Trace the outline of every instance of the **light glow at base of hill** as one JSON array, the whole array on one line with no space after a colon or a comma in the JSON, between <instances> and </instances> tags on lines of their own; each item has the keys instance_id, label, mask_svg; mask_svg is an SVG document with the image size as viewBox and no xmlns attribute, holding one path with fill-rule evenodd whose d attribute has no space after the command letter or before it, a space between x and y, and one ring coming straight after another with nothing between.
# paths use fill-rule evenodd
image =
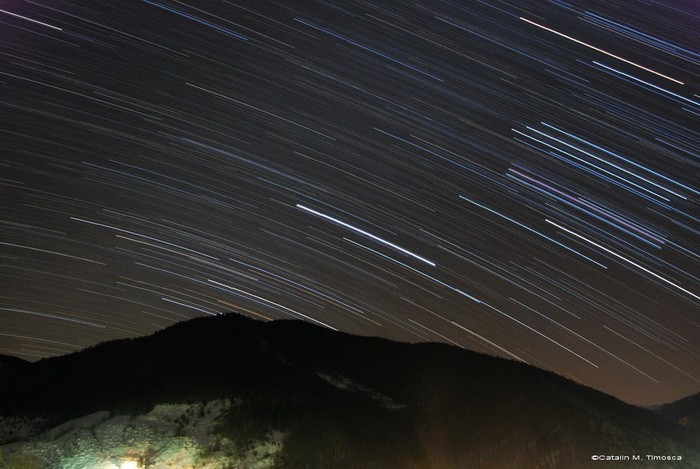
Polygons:
<instances>
[{"instance_id":1,"label":"light glow at base of hill","mask_svg":"<svg viewBox=\"0 0 700 469\"><path fill-rule=\"evenodd\" d=\"M283 447L284 433L274 432L244 448L237 446L231 439L216 432L229 410L240 402L225 399L189 404L159 404L146 414L133 416L114 415L106 410L71 420L38 436L33 440L14 444L12 457L18 460L27 459L37 463L39 467L59 467L67 469L144 469L150 467L166 467L176 469L219 469L223 467L271 467ZM4 467L0 453L0 467Z\"/></svg>"},{"instance_id":2,"label":"light glow at base of hill","mask_svg":"<svg viewBox=\"0 0 700 469\"><path fill-rule=\"evenodd\" d=\"M130 461L125 461L121 463L120 469L141 469L138 465L138 461L128 460Z\"/></svg>"}]
</instances>

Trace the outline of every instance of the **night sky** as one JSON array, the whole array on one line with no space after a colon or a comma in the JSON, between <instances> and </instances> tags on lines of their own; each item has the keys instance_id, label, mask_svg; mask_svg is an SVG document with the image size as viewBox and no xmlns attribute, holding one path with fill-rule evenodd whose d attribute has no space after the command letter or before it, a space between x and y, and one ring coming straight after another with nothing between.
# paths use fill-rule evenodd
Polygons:
<instances>
[{"instance_id":1,"label":"night sky","mask_svg":"<svg viewBox=\"0 0 700 469\"><path fill-rule=\"evenodd\" d=\"M4 0L0 4L0 352L31 360L72 352L105 340L145 335L184 319L233 311L261 319L301 319L338 330L405 341L440 341L546 368L635 404L667 402L700 391L700 211L700 9L695 1L354 1L54 1Z\"/></svg>"}]
</instances>

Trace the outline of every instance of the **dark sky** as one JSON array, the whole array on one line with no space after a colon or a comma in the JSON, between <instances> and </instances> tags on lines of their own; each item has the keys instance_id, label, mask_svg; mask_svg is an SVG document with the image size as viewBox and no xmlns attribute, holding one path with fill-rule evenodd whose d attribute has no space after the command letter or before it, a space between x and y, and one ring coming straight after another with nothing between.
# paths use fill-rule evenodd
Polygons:
<instances>
[{"instance_id":1,"label":"dark sky","mask_svg":"<svg viewBox=\"0 0 700 469\"><path fill-rule=\"evenodd\" d=\"M691 1L345 1L44 1L8 0L0 3L0 352L31 360L70 352L109 339L144 335L190 317L234 311L263 319L296 318L348 332L407 341L440 341L532 363L636 404L667 402L700 390L699 270L700 56L700 9Z\"/></svg>"}]
</instances>

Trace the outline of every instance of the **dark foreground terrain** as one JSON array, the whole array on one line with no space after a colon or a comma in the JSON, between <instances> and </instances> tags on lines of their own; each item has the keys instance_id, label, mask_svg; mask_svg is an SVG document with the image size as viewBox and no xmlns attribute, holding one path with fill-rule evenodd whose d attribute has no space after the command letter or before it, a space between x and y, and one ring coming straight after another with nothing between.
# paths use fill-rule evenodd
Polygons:
<instances>
[{"instance_id":1,"label":"dark foreground terrain","mask_svg":"<svg viewBox=\"0 0 700 469\"><path fill-rule=\"evenodd\" d=\"M197 440L195 467L215 467L456 468L700 467L700 440L696 425L682 425L682 415L697 415L697 396L662 408L664 416L628 404L554 374L524 364L435 343L408 344L339 333L299 321L260 322L235 314L195 319L177 324L147 337L109 342L77 353L30 363L8 357L0 358L0 414L9 422L32 421L35 433L92 413L89 436L75 429L77 424L24 440L32 443L11 443L20 437L6 432L0 464L29 464L21 467L68 467L68 463L46 460L58 457L58 441L62 438L61 454L80 450L80 438L98 438L121 421L120 451L132 454L143 468L167 452L144 436L139 446L137 433L126 439L124 427L133 433L149 421L149 432L170 428L179 445ZM592 455L641 455L641 461L592 462ZM682 457L681 461L647 461L647 455ZM227 451L229 459L216 463L214 455ZM124 448L124 441L133 441L134 449ZM267 450L260 450L261 442L268 442Z\"/></svg>"}]
</instances>

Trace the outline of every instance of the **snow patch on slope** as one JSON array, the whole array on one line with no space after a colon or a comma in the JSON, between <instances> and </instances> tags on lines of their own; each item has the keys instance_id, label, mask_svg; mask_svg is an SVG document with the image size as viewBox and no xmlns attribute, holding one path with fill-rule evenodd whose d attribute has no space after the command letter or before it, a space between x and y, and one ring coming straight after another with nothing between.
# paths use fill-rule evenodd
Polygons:
<instances>
[{"instance_id":1,"label":"snow patch on slope","mask_svg":"<svg viewBox=\"0 0 700 469\"><path fill-rule=\"evenodd\" d=\"M374 400L379 401L381 405L390 410L400 410L406 408L408 405L395 402L391 397L384 395L366 386L356 383L349 378L337 373L333 375L319 371L316 374L323 380L339 389L349 392L366 394Z\"/></svg>"},{"instance_id":2,"label":"snow patch on slope","mask_svg":"<svg viewBox=\"0 0 700 469\"><path fill-rule=\"evenodd\" d=\"M138 467L153 469L195 468L200 469L222 469L230 467L272 467L277 452L281 451L284 435L278 432L273 432L248 451L241 453L232 441L215 432L222 418L234 404L229 400L216 400L195 404L164 404L155 406L148 414L136 416L112 415L106 410L66 422L28 441L22 441L0 446L0 451L7 455L19 454L28 455L50 467L63 467L111 469L118 468L126 461L135 461Z\"/></svg>"}]
</instances>

